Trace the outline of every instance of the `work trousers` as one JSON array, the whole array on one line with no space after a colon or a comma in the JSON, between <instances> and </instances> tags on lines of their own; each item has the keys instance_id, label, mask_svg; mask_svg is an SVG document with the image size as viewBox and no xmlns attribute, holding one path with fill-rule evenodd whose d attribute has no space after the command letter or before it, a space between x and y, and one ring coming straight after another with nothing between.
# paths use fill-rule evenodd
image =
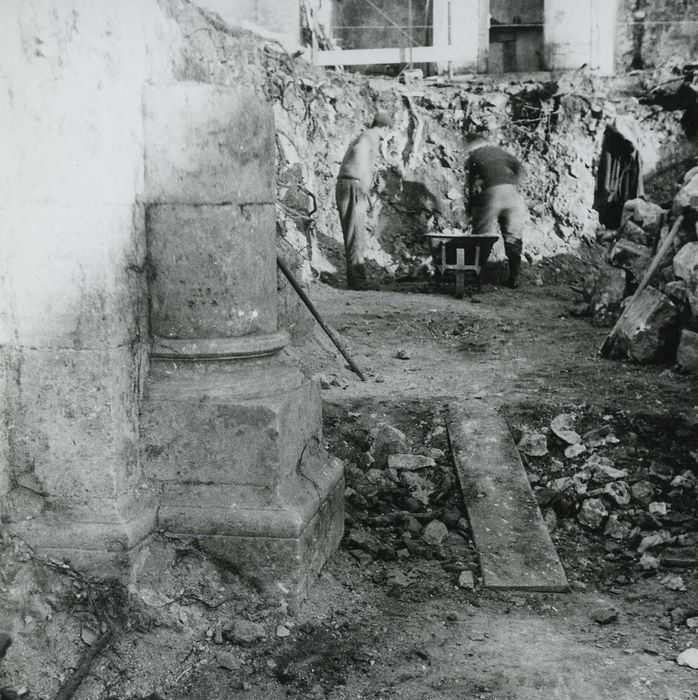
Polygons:
<instances>
[{"instance_id":1,"label":"work trousers","mask_svg":"<svg viewBox=\"0 0 698 700\"><path fill-rule=\"evenodd\" d=\"M355 179L339 177L336 186L336 202L343 234L345 251L348 287L360 286L365 280L364 252L366 236L366 217L368 202L367 194L362 191L359 181Z\"/></svg>"},{"instance_id":2,"label":"work trousers","mask_svg":"<svg viewBox=\"0 0 698 700\"><path fill-rule=\"evenodd\" d=\"M476 197L472 211L473 234L478 235L497 235L497 224L501 231L505 248L517 248L521 251L523 228L528 219L528 210L521 196L514 185L504 184L491 187L486 189Z\"/></svg>"}]
</instances>

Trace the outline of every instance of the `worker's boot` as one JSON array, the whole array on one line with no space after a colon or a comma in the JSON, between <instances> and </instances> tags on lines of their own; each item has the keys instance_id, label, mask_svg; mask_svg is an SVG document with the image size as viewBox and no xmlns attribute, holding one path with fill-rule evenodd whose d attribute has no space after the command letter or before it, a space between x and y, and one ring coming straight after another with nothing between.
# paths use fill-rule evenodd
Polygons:
<instances>
[{"instance_id":1,"label":"worker's boot","mask_svg":"<svg viewBox=\"0 0 698 700\"><path fill-rule=\"evenodd\" d=\"M518 288L519 284L519 277L521 265L522 242L518 241L511 243L505 243L505 250L509 266L509 276L505 284L512 289Z\"/></svg>"}]
</instances>

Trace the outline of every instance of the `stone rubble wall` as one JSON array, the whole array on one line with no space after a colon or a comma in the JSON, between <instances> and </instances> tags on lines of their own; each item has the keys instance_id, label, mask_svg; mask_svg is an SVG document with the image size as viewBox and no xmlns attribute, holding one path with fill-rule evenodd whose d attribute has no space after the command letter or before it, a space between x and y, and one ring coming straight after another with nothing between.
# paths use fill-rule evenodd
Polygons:
<instances>
[{"instance_id":1,"label":"stone rubble wall","mask_svg":"<svg viewBox=\"0 0 698 700\"><path fill-rule=\"evenodd\" d=\"M368 123L375 109L386 109L394 115L395 125L382 148L377 177L376 205L370 215L367 256L375 271L393 275L414 274L429 258L425 235L430 229L429 213L440 201L445 207L448 227L465 227L463 134L480 131L519 157L527 169L523 189L532 215L524 233L525 250L533 261L577 250L583 241L593 239L599 221L592 208L596 166L605 127L619 114L633 117L644 162L647 188L662 187L662 175L674 178L673 163L696 152L685 140L679 124L680 114L641 104L633 92L645 90L640 81L594 79L581 75L510 80L478 77L468 82L417 81L405 86L393 80L306 69L287 84L283 102L277 99L279 211L279 226L283 239L295 248L304 264L306 277L311 270L331 281L342 279L343 249L333 190L336 174L349 141ZM502 257L501 243L493 255Z\"/></svg>"}]
</instances>

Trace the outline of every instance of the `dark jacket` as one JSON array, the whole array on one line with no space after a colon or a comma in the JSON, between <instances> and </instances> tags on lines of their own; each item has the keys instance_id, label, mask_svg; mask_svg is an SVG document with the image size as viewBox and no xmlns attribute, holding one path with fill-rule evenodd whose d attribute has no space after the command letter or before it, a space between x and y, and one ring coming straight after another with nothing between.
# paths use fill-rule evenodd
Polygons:
<instances>
[{"instance_id":1,"label":"dark jacket","mask_svg":"<svg viewBox=\"0 0 698 700\"><path fill-rule=\"evenodd\" d=\"M504 184L519 185L523 172L523 168L520 162L512 155L499 147L491 145L485 145L474 150L466 160L466 172L471 184L475 180L481 180L483 189Z\"/></svg>"}]
</instances>

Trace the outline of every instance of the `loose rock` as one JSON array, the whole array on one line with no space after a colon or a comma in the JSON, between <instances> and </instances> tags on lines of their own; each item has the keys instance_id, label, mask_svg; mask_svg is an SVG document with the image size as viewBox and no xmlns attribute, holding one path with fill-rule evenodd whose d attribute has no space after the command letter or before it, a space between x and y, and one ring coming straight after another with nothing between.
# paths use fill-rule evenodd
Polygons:
<instances>
[{"instance_id":1,"label":"loose rock","mask_svg":"<svg viewBox=\"0 0 698 700\"><path fill-rule=\"evenodd\" d=\"M670 484L673 488L684 489L695 489L698 484L698 480L693 472L686 470L672 479Z\"/></svg>"},{"instance_id":2,"label":"loose rock","mask_svg":"<svg viewBox=\"0 0 698 700\"><path fill-rule=\"evenodd\" d=\"M615 468L613 461L606 457L594 455L584 463L583 468L592 472L592 478L595 482L603 484L608 482L627 478L628 474L627 470Z\"/></svg>"},{"instance_id":3,"label":"loose rock","mask_svg":"<svg viewBox=\"0 0 698 700\"><path fill-rule=\"evenodd\" d=\"M215 655L216 663L220 667L230 671L234 671L239 670L242 666L242 660L234 654L229 652L218 650Z\"/></svg>"},{"instance_id":4,"label":"loose rock","mask_svg":"<svg viewBox=\"0 0 698 700\"><path fill-rule=\"evenodd\" d=\"M565 449L564 454L568 459L574 459L582 454L586 451L586 447L581 443L571 445Z\"/></svg>"},{"instance_id":5,"label":"loose rock","mask_svg":"<svg viewBox=\"0 0 698 700\"><path fill-rule=\"evenodd\" d=\"M656 479L665 482L669 482L673 479L674 471L670 466L656 461L652 461L649 468L649 474Z\"/></svg>"},{"instance_id":6,"label":"loose rock","mask_svg":"<svg viewBox=\"0 0 698 700\"><path fill-rule=\"evenodd\" d=\"M672 574L669 574L661 579L660 583L668 589L673 591L684 592L686 591L686 587L684 582L681 576L676 575Z\"/></svg>"},{"instance_id":7,"label":"loose rock","mask_svg":"<svg viewBox=\"0 0 698 700\"><path fill-rule=\"evenodd\" d=\"M475 588L475 584L474 577L472 571L468 570L463 570L459 577L458 584L460 588L471 589Z\"/></svg>"},{"instance_id":8,"label":"loose rock","mask_svg":"<svg viewBox=\"0 0 698 700\"><path fill-rule=\"evenodd\" d=\"M576 414L560 414L553 419L550 425L551 430L559 439L568 444L573 445L581 442L581 436L573 430L574 422L576 418Z\"/></svg>"},{"instance_id":9,"label":"loose rock","mask_svg":"<svg viewBox=\"0 0 698 700\"><path fill-rule=\"evenodd\" d=\"M618 506L625 506L630 504L631 497L630 492L626 483L622 481L615 481L606 484L603 489L604 493L610 497Z\"/></svg>"},{"instance_id":10,"label":"loose rock","mask_svg":"<svg viewBox=\"0 0 698 700\"><path fill-rule=\"evenodd\" d=\"M616 541L623 541L628 539L632 528L629 523L620 519L616 514L611 514L609 517L604 530L604 535Z\"/></svg>"},{"instance_id":11,"label":"loose rock","mask_svg":"<svg viewBox=\"0 0 698 700\"><path fill-rule=\"evenodd\" d=\"M655 489L651 483L647 481L639 481L631 485L631 493L634 498L644 504L648 504L651 500L654 494Z\"/></svg>"},{"instance_id":12,"label":"loose rock","mask_svg":"<svg viewBox=\"0 0 698 700\"><path fill-rule=\"evenodd\" d=\"M676 660L677 664L681 666L685 666L689 667L694 670L698 669L698 649L694 648L687 649L678 656Z\"/></svg>"},{"instance_id":13,"label":"loose rock","mask_svg":"<svg viewBox=\"0 0 698 700\"><path fill-rule=\"evenodd\" d=\"M649 504L649 511L650 515L659 516L665 516L668 511L668 507L667 503L663 502L653 502Z\"/></svg>"},{"instance_id":14,"label":"loose rock","mask_svg":"<svg viewBox=\"0 0 698 700\"><path fill-rule=\"evenodd\" d=\"M684 328L681 332L681 335L677 351L676 360L677 365L683 370L694 374L698 374L698 333L689 330Z\"/></svg>"},{"instance_id":15,"label":"loose rock","mask_svg":"<svg viewBox=\"0 0 698 700\"><path fill-rule=\"evenodd\" d=\"M655 571L659 569L660 565L659 559L645 552L640 559L639 564L642 569L646 571Z\"/></svg>"},{"instance_id":16,"label":"loose rock","mask_svg":"<svg viewBox=\"0 0 698 700\"><path fill-rule=\"evenodd\" d=\"M604 504L600 499L595 498L591 498L585 500L578 514L578 519L581 524L591 529L596 530L600 529L609 513Z\"/></svg>"},{"instance_id":17,"label":"loose rock","mask_svg":"<svg viewBox=\"0 0 698 700\"><path fill-rule=\"evenodd\" d=\"M261 624L242 619L238 619L230 622L223 627L223 635L226 640L238 645L249 645L264 639L266 635L264 628Z\"/></svg>"},{"instance_id":18,"label":"loose rock","mask_svg":"<svg viewBox=\"0 0 698 700\"><path fill-rule=\"evenodd\" d=\"M618 619L618 611L612 607L601 607L603 608L598 608L592 612L592 619L600 625L606 625Z\"/></svg>"},{"instance_id":19,"label":"loose rock","mask_svg":"<svg viewBox=\"0 0 698 700\"><path fill-rule=\"evenodd\" d=\"M613 433L611 426L605 425L601 427L585 433L583 439L585 444L590 447L600 447L609 444L616 444L620 442Z\"/></svg>"},{"instance_id":20,"label":"loose rock","mask_svg":"<svg viewBox=\"0 0 698 700\"><path fill-rule=\"evenodd\" d=\"M383 422L379 424L369 432L372 442L370 451L373 456L377 468L385 468L390 454L405 454L411 451L407 443L405 434L388 423Z\"/></svg>"},{"instance_id":21,"label":"loose rock","mask_svg":"<svg viewBox=\"0 0 698 700\"><path fill-rule=\"evenodd\" d=\"M432 457L413 454L392 454L388 456L388 467L397 470L417 470L429 467L435 467L436 463Z\"/></svg>"},{"instance_id":22,"label":"loose rock","mask_svg":"<svg viewBox=\"0 0 698 700\"><path fill-rule=\"evenodd\" d=\"M438 520L433 520L426 526L422 535L422 540L429 545L437 545L441 544L448 534L448 530L442 522Z\"/></svg>"},{"instance_id":23,"label":"loose rock","mask_svg":"<svg viewBox=\"0 0 698 700\"><path fill-rule=\"evenodd\" d=\"M547 439L545 435L539 432L530 430L524 432L522 437L518 444L518 449L524 454L528 456L542 456L548 454Z\"/></svg>"}]
</instances>

